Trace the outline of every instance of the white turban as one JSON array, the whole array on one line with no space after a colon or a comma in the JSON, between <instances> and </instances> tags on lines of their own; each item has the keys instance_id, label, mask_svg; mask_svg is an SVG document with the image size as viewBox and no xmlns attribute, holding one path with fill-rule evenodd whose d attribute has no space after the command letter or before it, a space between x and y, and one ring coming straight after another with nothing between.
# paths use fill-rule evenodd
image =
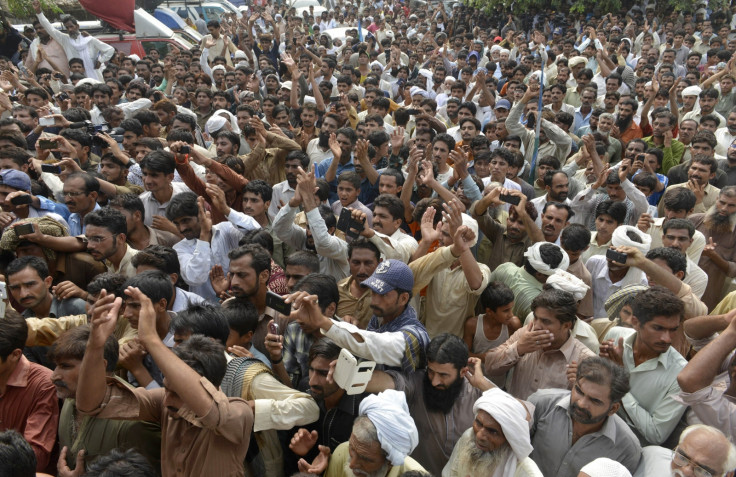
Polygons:
<instances>
[{"instance_id":1,"label":"white turban","mask_svg":"<svg viewBox=\"0 0 736 477\"><path fill-rule=\"evenodd\" d=\"M567 292L573 295L575 301L579 301L584 298L589 288L583 281L569 272L558 269L547 279L546 283L556 289Z\"/></svg>"},{"instance_id":2,"label":"white turban","mask_svg":"<svg viewBox=\"0 0 736 477\"><path fill-rule=\"evenodd\" d=\"M612 235L612 244L614 247L627 246L636 248L645 254L649 251L652 239L650 235L643 232L633 226L623 225L616 228ZM642 243L639 243L630 239L627 235L628 232L632 232L642 239Z\"/></svg>"},{"instance_id":3,"label":"white turban","mask_svg":"<svg viewBox=\"0 0 736 477\"><path fill-rule=\"evenodd\" d=\"M685 88L682 91L681 95L684 96L699 96L699 95L702 91L702 89L698 86L689 86Z\"/></svg>"},{"instance_id":4,"label":"white turban","mask_svg":"<svg viewBox=\"0 0 736 477\"><path fill-rule=\"evenodd\" d=\"M568 60L568 64L570 68L574 67L580 64L587 63L587 59L584 57L580 56L576 56Z\"/></svg>"},{"instance_id":5,"label":"white turban","mask_svg":"<svg viewBox=\"0 0 736 477\"><path fill-rule=\"evenodd\" d=\"M510 54L510 50L505 48L502 48L499 52L499 54Z\"/></svg>"},{"instance_id":6,"label":"white turban","mask_svg":"<svg viewBox=\"0 0 736 477\"><path fill-rule=\"evenodd\" d=\"M212 68L211 70L212 72L221 70L223 71L226 71L226 68L222 65L217 65L213 67Z\"/></svg>"},{"instance_id":7,"label":"white turban","mask_svg":"<svg viewBox=\"0 0 736 477\"><path fill-rule=\"evenodd\" d=\"M620 463L608 458L598 458L586 465L581 470L581 472L586 474L591 477L631 477L631 473Z\"/></svg>"},{"instance_id":8,"label":"white turban","mask_svg":"<svg viewBox=\"0 0 736 477\"><path fill-rule=\"evenodd\" d=\"M429 96L426 90L423 89L417 86L412 86L410 89L410 96L420 95L426 98L430 97Z\"/></svg>"},{"instance_id":9,"label":"white turban","mask_svg":"<svg viewBox=\"0 0 736 477\"><path fill-rule=\"evenodd\" d=\"M497 469L494 475L511 476L516 473L517 464L528 457L533 449L530 440L529 424L527 420L527 410L519 401L507 393L497 388L490 388L475 402L473 409L475 415L480 410L487 412L492 418L498 422L512 451L507 460L503 469Z\"/></svg>"},{"instance_id":10,"label":"white turban","mask_svg":"<svg viewBox=\"0 0 736 477\"><path fill-rule=\"evenodd\" d=\"M374 66L378 66L381 70L382 73L384 71L384 67L380 62L376 60L371 63L370 62L370 66L371 70Z\"/></svg>"},{"instance_id":11,"label":"white turban","mask_svg":"<svg viewBox=\"0 0 736 477\"><path fill-rule=\"evenodd\" d=\"M215 133L220 131L225 125L228 121L224 117L217 115L212 115L207 121L205 125L205 132L211 135Z\"/></svg>"},{"instance_id":12,"label":"white turban","mask_svg":"<svg viewBox=\"0 0 736 477\"><path fill-rule=\"evenodd\" d=\"M421 75L426 78L426 84L427 90L432 90L434 85L433 81L433 74L430 70L423 68L418 71L419 75Z\"/></svg>"},{"instance_id":13,"label":"white turban","mask_svg":"<svg viewBox=\"0 0 736 477\"><path fill-rule=\"evenodd\" d=\"M503 48L496 44L494 44L490 49L491 52L496 52L497 50L500 54L500 52L502 49Z\"/></svg>"},{"instance_id":14,"label":"white turban","mask_svg":"<svg viewBox=\"0 0 736 477\"><path fill-rule=\"evenodd\" d=\"M413 452L417 445L419 440L418 432L413 419L410 415L404 392L393 390L387 390L375 395L368 395L359 405L359 415L368 417L375 427L381 447L386 453L389 460L393 466L402 466L406 457Z\"/></svg>"},{"instance_id":15,"label":"white turban","mask_svg":"<svg viewBox=\"0 0 736 477\"><path fill-rule=\"evenodd\" d=\"M569 265L569 258L566 252L560 247L555 244L548 242L537 242L526 250L524 256L535 270L540 273L545 275L550 276L558 269L564 270L566 271ZM557 268L552 268L546 263L542 259L540 250L542 246L553 246L558 248L562 254L563 258Z\"/></svg>"},{"instance_id":16,"label":"white turban","mask_svg":"<svg viewBox=\"0 0 736 477\"><path fill-rule=\"evenodd\" d=\"M214 112L212 116L207 120L205 127L205 132L212 134L219 131L224 126L225 122L230 122L231 130L237 134L241 133L240 129L237 124L237 118L232 113L225 109L221 109ZM214 118L219 118L225 121L224 122L219 120Z\"/></svg>"}]
</instances>

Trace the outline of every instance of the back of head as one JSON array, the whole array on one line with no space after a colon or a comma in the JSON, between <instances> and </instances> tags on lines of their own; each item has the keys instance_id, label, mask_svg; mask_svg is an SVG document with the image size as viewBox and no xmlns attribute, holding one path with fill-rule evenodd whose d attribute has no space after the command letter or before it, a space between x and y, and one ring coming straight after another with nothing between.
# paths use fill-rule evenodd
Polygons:
<instances>
[{"instance_id":1,"label":"back of head","mask_svg":"<svg viewBox=\"0 0 736 477\"><path fill-rule=\"evenodd\" d=\"M339 290L335 278L330 275L319 273L312 273L299 280L294 286L294 292L302 291L318 296L319 306L323 313L333 302L336 308L339 302Z\"/></svg>"},{"instance_id":2,"label":"back of head","mask_svg":"<svg viewBox=\"0 0 736 477\"><path fill-rule=\"evenodd\" d=\"M158 303L162 300L166 300L167 308L173 299L174 295L174 288L170 276L160 271L157 270L153 271L146 271L128 279L124 286L124 290L128 287L136 287L140 289L142 293L148 297L154 305Z\"/></svg>"},{"instance_id":3,"label":"back of head","mask_svg":"<svg viewBox=\"0 0 736 477\"><path fill-rule=\"evenodd\" d=\"M30 445L21 434L14 430L8 430L0 432L0 477L35 477L37 461L34 451Z\"/></svg>"},{"instance_id":4,"label":"back of head","mask_svg":"<svg viewBox=\"0 0 736 477\"><path fill-rule=\"evenodd\" d=\"M439 364L452 364L458 371L467 365L469 354L467 346L463 340L456 336L448 333L442 333L431 340L427 349L427 360L432 363Z\"/></svg>"},{"instance_id":5,"label":"back of head","mask_svg":"<svg viewBox=\"0 0 736 477\"><path fill-rule=\"evenodd\" d=\"M211 304L192 304L187 307L187 309L179 312L172 318L171 325L171 331L176 335L202 335L214 339L224 345L226 344L230 330L226 316L222 308Z\"/></svg>"},{"instance_id":6,"label":"back of head","mask_svg":"<svg viewBox=\"0 0 736 477\"><path fill-rule=\"evenodd\" d=\"M225 349L222 344L202 335L193 335L187 340L174 348L173 351L177 356L181 360L201 376L205 378L215 387L219 387L224 377L226 371L227 363L225 355Z\"/></svg>"},{"instance_id":7,"label":"back of head","mask_svg":"<svg viewBox=\"0 0 736 477\"><path fill-rule=\"evenodd\" d=\"M560 243L565 250L572 252L582 251L590 245L591 237L591 233L588 228L580 224L570 224L562 230L560 237Z\"/></svg>"},{"instance_id":8,"label":"back of head","mask_svg":"<svg viewBox=\"0 0 736 477\"><path fill-rule=\"evenodd\" d=\"M4 363L8 358L8 356L16 350L23 350L27 339L28 331L26 322L22 315L11 309L6 309L5 316L0 321L0 363Z\"/></svg>"},{"instance_id":9,"label":"back of head","mask_svg":"<svg viewBox=\"0 0 736 477\"><path fill-rule=\"evenodd\" d=\"M146 458L132 448L124 451L114 449L106 455L100 457L91 464L84 476L87 477L156 477L156 473L152 465L148 462Z\"/></svg>"}]
</instances>

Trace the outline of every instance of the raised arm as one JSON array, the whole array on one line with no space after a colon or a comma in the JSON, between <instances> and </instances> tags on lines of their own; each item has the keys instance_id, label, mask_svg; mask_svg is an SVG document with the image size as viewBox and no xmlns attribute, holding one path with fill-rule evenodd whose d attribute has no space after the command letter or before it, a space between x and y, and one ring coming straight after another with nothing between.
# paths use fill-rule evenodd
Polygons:
<instances>
[{"instance_id":1,"label":"raised arm","mask_svg":"<svg viewBox=\"0 0 736 477\"><path fill-rule=\"evenodd\" d=\"M736 347L736 310L732 310L726 317L731 320L725 330L712 342L707 345L696 354L679 374L677 379L682 391L689 393L693 393L711 385L716 376L720 371L721 365L726 358Z\"/></svg>"}]
</instances>

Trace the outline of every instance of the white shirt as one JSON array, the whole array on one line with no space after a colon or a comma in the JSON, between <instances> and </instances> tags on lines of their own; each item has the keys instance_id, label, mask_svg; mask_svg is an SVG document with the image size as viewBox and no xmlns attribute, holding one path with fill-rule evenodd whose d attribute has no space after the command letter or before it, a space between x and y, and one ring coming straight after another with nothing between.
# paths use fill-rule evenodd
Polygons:
<instances>
[{"instance_id":1,"label":"white shirt","mask_svg":"<svg viewBox=\"0 0 736 477\"><path fill-rule=\"evenodd\" d=\"M544 208L548 201L547 198L548 194L544 195L536 198L531 201L537 211L538 215L536 221L536 226L541 227L542 223L541 222L542 215ZM568 197L564 202L565 204L569 205L572 203Z\"/></svg>"},{"instance_id":2,"label":"white shirt","mask_svg":"<svg viewBox=\"0 0 736 477\"><path fill-rule=\"evenodd\" d=\"M408 263L412 255L418 248L418 242L411 236L405 233L399 228L390 236L377 232L369 240L377 246L384 259L398 259L405 263ZM383 239L389 239L390 244L387 244Z\"/></svg>"},{"instance_id":3,"label":"white shirt","mask_svg":"<svg viewBox=\"0 0 736 477\"><path fill-rule=\"evenodd\" d=\"M141 110L148 109L152 106L151 100L145 98L141 98L131 102L110 105L119 108L125 113L125 118L128 119L132 118L134 114ZM96 105L90 112L91 118L91 122L95 125L100 125L106 123L106 120L103 118L102 113Z\"/></svg>"},{"instance_id":4,"label":"white shirt","mask_svg":"<svg viewBox=\"0 0 736 477\"><path fill-rule=\"evenodd\" d=\"M154 216L158 216L165 217L166 208L170 200L164 203L159 203L150 191L146 191L139 196L144 206L145 211L144 224L152 227ZM171 197L177 194L185 192L192 192L183 182L170 182L173 190Z\"/></svg>"},{"instance_id":5,"label":"white shirt","mask_svg":"<svg viewBox=\"0 0 736 477\"><path fill-rule=\"evenodd\" d=\"M333 156L331 151L328 146L327 150L322 150L319 146L319 138L315 138L310 140L307 146L306 154L310 157L310 166L317 164L328 158Z\"/></svg>"},{"instance_id":6,"label":"white shirt","mask_svg":"<svg viewBox=\"0 0 736 477\"><path fill-rule=\"evenodd\" d=\"M694 262L687 256L687 262L686 275L683 282L691 287L692 293L699 299L701 298L707 288L708 280L708 275Z\"/></svg>"},{"instance_id":7,"label":"white shirt","mask_svg":"<svg viewBox=\"0 0 736 477\"><path fill-rule=\"evenodd\" d=\"M271 203L268 210L268 214L271 221L273 221L282 206L282 202L285 206L294 196L296 190L290 187L287 180L285 180L273 186Z\"/></svg>"},{"instance_id":8,"label":"white shirt","mask_svg":"<svg viewBox=\"0 0 736 477\"><path fill-rule=\"evenodd\" d=\"M732 135L727 127L722 127L716 130L715 135L717 140L717 144L715 148L715 154L723 156L727 156L728 149L732 143L736 139L736 135Z\"/></svg>"}]
</instances>

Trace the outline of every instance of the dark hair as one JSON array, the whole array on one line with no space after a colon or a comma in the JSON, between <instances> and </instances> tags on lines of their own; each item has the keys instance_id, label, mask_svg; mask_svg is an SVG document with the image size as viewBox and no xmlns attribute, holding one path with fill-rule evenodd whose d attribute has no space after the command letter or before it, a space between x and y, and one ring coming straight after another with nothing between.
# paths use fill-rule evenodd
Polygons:
<instances>
[{"instance_id":1,"label":"dark hair","mask_svg":"<svg viewBox=\"0 0 736 477\"><path fill-rule=\"evenodd\" d=\"M133 118L139 121L143 127L152 124L160 124L160 120L157 114L153 110L148 109L138 111L134 114Z\"/></svg>"},{"instance_id":2,"label":"dark hair","mask_svg":"<svg viewBox=\"0 0 736 477\"><path fill-rule=\"evenodd\" d=\"M258 311L250 300L244 299L236 298L223 303L223 310L224 316L228 323L229 329L234 330L239 336L243 336L250 332L255 332L259 319L259 315Z\"/></svg>"},{"instance_id":3,"label":"dark hair","mask_svg":"<svg viewBox=\"0 0 736 477\"><path fill-rule=\"evenodd\" d=\"M539 308L545 308L553 312L555 316L560 323L570 323L574 324L577 318L577 310L578 304L571 293L550 287L545 289L533 299L531 306L532 312Z\"/></svg>"},{"instance_id":4,"label":"dark hair","mask_svg":"<svg viewBox=\"0 0 736 477\"><path fill-rule=\"evenodd\" d=\"M286 157L285 162L287 162L295 160L299 160L302 168L306 171L309 166L310 162L310 158L307 154L300 150L296 150L288 153Z\"/></svg>"},{"instance_id":5,"label":"dark hair","mask_svg":"<svg viewBox=\"0 0 736 477\"><path fill-rule=\"evenodd\" d=\"M145 217L145 208L142 201L137 194L131 193L119 194L109 199L108 206L114 207L118 207L132 214L136 212L140 212L141 220Z\"/></svg>"},{"instance_id":6,"label":"dark hair","mask_svg":"<svg viewBox=\"0 0 736 477\"><path fill-rule=\"evenodd\" d=\"M495 312L498 308L509 304L514 301L515 298L513 290L503 283L499 282L490 282L480 295L480 302L483 309L490 309Z\"/></svg>"},{"instance_id":7,"label":"dark hair","mask_svg":"<svg viewBox=\"0 0 736 477\"><path fill-rule=\"evenodd\" d=\"M446 133L441 133L436 135L432 141L432 145L438 142L444 142L447 146L449 151L454 150L456 143L455 139L450 135Z\"/></svg>"},{"instance_id":8,"label":"dark hair","mask_svg":"<svg viewBox=\"0 0 736 477\"><path fill-rule=\"evenodd\" d=\"M590 245L592 235L588 228L581 224L570 224L561 231L560 238L560 242L563 248L575 252L582 251Z\"/></svg>"},{"instance_id":9,"label":"dark hair","mask_svg":"<svg viewBox=\"0 0 736 477\"><path fill-rule=\"evenodd\" d=\"M389 212L394 220L399 220L403 219L405 210L403 202L396 195L386 194L380 194L374 201L374 209L377 207L383 207Z\"/></svg>"},{"instance_id":10,"label":"dark hair","mask_svg":"<svg viewBox=\"0 0 736 477\"><path fill-rule=\"evenodd\" d=\"M23 350L28 337L28 327L25 318L17 312L8 308L5 312L5 316L0 321L0 362L5 362L10 354L17 349Z\"/></svg>"},{"instance_id":11,"label":"dark hair","mask_svg":"<svg viewBox=\"0 0 736 477\"><path fill-rule=\"evenodd\" d=\"M426 350L427 361L438 364L451 364L458 370L467 366L469 355L468 347L463 340L456 336L448 333L443 333L434 337L430 342Z\"/></svg>"},{"instance_id":12,"label":"dark hair","mask_svg":"<svg viewBox=\"0 0 736 477\"><path fill-rule=\"evenodd\" d=\"M659 180L656 175L647 171L641 171L635 175L632 180L633 184L642 187L646 187L653 193Z\"/></svg>"},{"instance_id":13,"label":"dark hair","mask_svg":"<svg viewBox=\"0 0 736 477\"><path fill-rule=\"evenodd\" d=\"M642 326L658 316L664 316L668 317L678 315L681 320L684 312L684 305L681 299L669 290L661 286L654 286L638 294L631 304L633 314Z\"/></svg>"},{"instance_id":14,"label":"dark hair","mask_svg":"<svg viewBox=\"0 0 736 477\"><path fill-rule=\"evenodd\" d=\"M295 266L304 267L311 271L309 273L319 273L320 269L320 263L319 258L316 253L304 250L298 250L285 257L284 262L284 268L291 266Z\"/></svg>"},{"instance_id":15,"label":"dark hair","mask_svg":"<svg viewBox=\"0 0 736 477\"><path fill-rule=\"evenodd\" d=\"M87 293L92 296L97 295L104 289L109 293L114 294L117 296L122 296L123 285L126 283L127 277L119 273L105 272L95 276L87 287Z\"/></svg>"},{"instance_id":16,"label":"dark hair","mask_svg":"<svg viewBox=\"0 0 736 477\"><path fill-rule=\"evenodd\" d=\"M193 335L201 335L214 339L224 345L226 344L229 334L229 329L228 321L222 309L218 306L207 303L201 304L190 304L187 309L176 313L171 322L170 331L175 334L182 334L189 333Z\"/></svg>"},{"instance_id":17,"label":"dark hair","mask_svg":"<svg viewBox=\"0 0 736 477\"><path fill-rule=\"evenodd\" d=\"M257 275L259 275L264 271L271 271L271 256L265 248L257 244L246 244L232 250L227 254L230 261L236 260L246 255L251 255L251 267L255 270Z\"/></svg>"},{"instance_id":18,"label":"dark hair","mask_svg":"<svg viewBox=\"0 0 736 477\"><path fill-rule=\"evenodd\" d=\"M379 174L382 176L390 176L395 178L396 184L399 187L404 185L405 178L402 172L396 169L389 167Z\"/></svg>"},{"instance_id":19,"label":"dark hair","mask_svg":"<svg viewBox=\"0 0 736 477\"><path fill-rule=\"evenodd\" d=\"M142 265L146 266L150 266L167 274L176 274L180 276L180 265L177 252L173 248L161 245L150 245L139 252L132 258L131 263L135 268Z\"/></svg>"},{"instance_id":20,"label":"dark hair","mask_svg":"<svg viewBox=\"0 0 736 477\"><path fill-rule=\"evenodd\" d=\"M175 159L173 153L162 150L156 150L150 152L141 160L140 165L141 170L147 169L153 172L159 172L167 175L169 174L173 174L175 170Z\"/></svg>"},{"instance_id":21,"label":"dark hair","mask_svg":"<svg viewBox=\"0 0 736 477\"><path fill-rule=\"evenodd\" d=\"M646 254L646 258L650 260L660 259L664 260L672 271L673 275L682 270L683 274L682 280L686 277L687 262L686 255L677 249L665 247L659 247L652 249Z\"/></svg>"},{"instance_id":22,"label":"dark hair","mask_svg":"<svg viewBox=\"0 0 736 477\"><path fill-rule=\"evenodd\" d=\"M595 212L595 217L597 218L601 215L608 215L619 225L624 223L627 211L625 203L619 202L615 202L609 199L600 202L596 207Z\"/></svg>"},{"instance_id":23,"label":"dark hair","mask_svg":"<svg viewBox=\"0 0 736 477\"><path fill-rule=\"evenodd\" d=\"M90 334L90 324L84 324L68 330L62 333L58 338L49 352L47 358L55 363L62 359L67 358L79 360L83 359ZM113 336L109 336L105 342L103 350L103 356L106 362L106 372L111 373L116 370L119 354L119 345L117 339Z\"/></svg>"},{"instance_id":24,"label":"dark hair","mask_svg":"<svg viewBox=\"0 0 736 477\"><path fill-rule=\"evenodd\" d=\"M349 260L352 256L352 254L355 249L365 249L369 250L374 253L377 262L379 262L381 253L377 246L364 237L360 237L348 243L348 249L347 253Z\"/></svg>"},{"instance_id":25,"label":"dark hair","mask_svg":"<svg viewBox=\"0 0 736 477\"><path fill-rule=\"evenodd\" d=\"M140 136L144 134L141 123L136 119L131 118L129 119L125 119L120 123L120 127L126 132L132 132L138 136Z\"/></svg>"},{"instance_id":26,"label":"dark hair","mask_svg":"<svg viewBox=\"0 0 736 477\"><path fill-rule=\"evenodd\" d=\"M194 144L194 138L193 134L189 131L183 128L175 128L170 130L167 134L166 139L169 143L178 141L182 141L190 145ZM161 142L154 138L147 138L152 139L160 143ZM141 143L140 139L137 143Z\"/></svg>"},{"instance_id":27,"label":"dark hair","mask_svg":"<svg viewBox=\"0 0 736 477\"><path fill-rule=\"evenodd\" d=\"M676 219L678 218L665 221L662 226L662 235L666 234L668 230L673 229L677 230L684 229L688 231L689 238L693 238L695 232L695 228L693 224L689 220L685 219Z\"/></svg>"},{"instance_id":28,"label":"dark hair","mask_svg":"<svg viewBox=\"0 0 736 477\"><path fill-rule=\"evenodd\" d=\"M557 268L563 259L563 254L561 248L551 243L545 243L540 246L539 251L543 262L547 264L551 268ZM531 265L528 260L529 259L524 258L523 265L527 272L533 275L538 273Z\"/></svg>"},{"instance_id":29,"label":"dark hair","mask_svg":"<svg viewBox=\"0 0 736 477\"><path fill-rule=\"evenodd\" d=\"M47 262L42 258L34 256L25 256L23 257L17 258L10 262L7 267L6 272L8 279L13 275L18 273L27 268L31 268L34 269L42 280L50 276L50 273Z\"/></svg>"},{"instance_id":30,"label":"dark hair","mask_svg":"<svg viewBox=\"0 0 736 477\"><path fill-rule=\"evenodd\" d=\"M708 166L710 169L710 173L712 174L716 172L718 168L718 163L715 158L704 154L696 154L692 159L691 164L696 163L702 164Z\"/></svg>"},{"instance_id":31,"label":"dark hair","mask_svg":"<svg viewBox=\"0 0 736 477\"><path fill-rule=\"evenodd\" d=\"M545 203L543 209L542 214L546 213L547 209L552 206L558 209L564 209L567 213L567 222L574 216L574 212L569 204L559 202L549 201Z\"/></svg>"},{"instance_id":32,"label":"dark hair","mask_svg":"<svg viewBox=\"0 0 736 477\"><path fill-rule=\"evenodd\" d=\"M662 200L665 210L676 211L689 211L693 209L696 202L696 198L694 194L690 189L683 187L673 187L667 189L663 195Z\"/></svg>"},{"instance_id":33,"label":"dark hair","mask_svg":"<svg viewBox=\"0 0 736 477\"><path fill-rule=\"evenodd\" d=\"M84 191L87 196L93 192L99 193L99 183L97 179L89 174L82 172L76 172L71 174L70 174L65 182L68 182L69 180L78 179L82 180L84 184Z\"/></svg>"},{"instance_id":34,"label":"dark hair","mask_svg":"<svg viewBox=\"0 0 736 477\"><path fill-rule=\"evenodd\" d=\"M109 231L114 235L123 234L127 234L127 222L125 216L119 210L109 207L104 207L87 214L84 219L84 225L87 226L91 225L94 226L104 228Z\"/></svg>"},{"instance_id":35,"label":"dark hair","mask_svg":"<svg viewBox=\"0 0 736 477\"><path fill-rule=\"evenodd\" d=\"M272 197L273 190L271 186L266 182L262 180L258 179L256 180L252 180L244 187L244 192L249 192L254 194L258 196L265 202L271 201Z\"/></svg>"},{"instance_id":36,"label":"dark hair","mask_svg":"<svg viewBox=\"0 0 736 477\"><path fill-rule=\"evenodd\" d=\"M325 337L313 342L309 350L308 359L308 363L310 363L317 358L323 358L331 362L332 361L338 358L342 348L330 339Z\"/></svg>"},{"instance_id":37,"label":"dark hair","mask_svg":"<svg viewBox=\"0 0 736 477\"><path fill-rule=\"evenodd\" d=\"M168 220L173 221L183 217L199 217L199 212L198 197L196 193L189 191L176 194L172 197L167 206L165 213Z\"/></svg>"},{"instance_id":38,"label":"dark hair","mask_svg":"<svg viewBox=\"0 0 736 477\"><path fill-rule=\"evenodd\" d=\"M609 397L612 405L621 401L624 396L630 391L629 378L629 374L627 370L607 359L596 356L591 356L581 361L577 368L576 377L577 382L583 379L595 384L610 386L610 393Z\"/></svg>"},{"instance_id":39,"label":"dark hair","mask_svg":"<svg viewBox=\"0 0 736 477\"><path fill-rule=\"evenodd\" d=\"M339 302L339 292L335 278L329 275L318 273L313 273L304 277L297 282L294 287L294 291L304 291L318 297L320 310L324 313L328 306L333 303L337 306Z\"/></svg>"},{"instance_id":40,"label":"dark hair","mask_svg":"<svg viewBox=\"0 0 736 477\"><path fill-rule=\"evenodd\" d=\"M175 292L174 287L169 276L163 272L156 270L154 271L146 271L138 274L128 279L124 284L123 289L130 287L136 287L155 304L160 302L162 299L166 301L167 308L173 300Z\"/></svg>"},{"instance_id":41,"label":"dark hair","mask_svg":"<svg viewBox=\"0 0 736 477\"><path fill-rule=\"evenodd\" d=\"M10 429L5 431L0 432L0 477L36 477L36 472L37 460L33 449L20 433L14 430Z\"/></svg>"},{"instance_id":42,"label":"dark hair","mask_svg":"<svg viewBox=\"0 0 736 477\"><path fill-rule=\"evenodd\" d=\"M173 348L173 352L186 364L201 376L207 379L214 387L219 387L225 375L227 367L227 362L225 356L225 350L223 345L207 337L200 335L194 335L181 344Z\"/></svg>"}]
</instances>

